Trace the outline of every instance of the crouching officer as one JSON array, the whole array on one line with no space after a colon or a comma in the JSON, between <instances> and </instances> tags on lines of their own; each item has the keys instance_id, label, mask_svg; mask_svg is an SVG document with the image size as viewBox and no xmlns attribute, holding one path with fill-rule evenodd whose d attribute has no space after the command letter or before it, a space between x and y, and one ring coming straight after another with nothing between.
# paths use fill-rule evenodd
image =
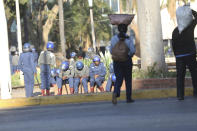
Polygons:
<instances>
[{"instance_id":1,"label":"crouching officer","mask_svg":"<svg viewBox=\"0 0 197 131\"><path fill-rule=\"evenodd\" d=\"M46 49L47 47L47 50L46 51L42 51L40 55L38 61L38 65L40 66L41 74L40 72L41 80L41 90L42 96L45 96L45 89L46 91L46 95L49 96L50 94L50 81L51 69L53 69L56 65L56 61L55 56L53 52L54 48L54 44L53 42L49 42L48 41Z\"/></svg>"},{"instance_id":2,"label":"crouching officer","mask_svg":"<svg viewBox=\"0 0 197 131\"><path fill-rule=\"evenodd\" d=\"M57 77L56 73L56 69L52 69L51 71L50 84L51 87L55 87L56 85L56 75Z\"/></svg>"},{"instance_id":3,"label":"crouching officer","mask_svg":"<svg viewBox=\"0 0 197 131\"><path fill-rule=\"evenodd\" d=\"M36 75L37 72L36 69L34 62L34 58L33 54L32 54L30 49L30 45L29 43L25 43L23 47L23 53L20 54L19 63L18 65L18 69L22 71L24 75L24 79L25 87L26 97L32 97L33 95L34 79L34 74Z\"/></svg>"},{"instance_id":4,"label":"crouching officer","mask_svg":"<svg viewBox=\"0 0 197 131\"><path fill-rule=\"evenodd\" d=\"M91 93L95 92L94 91L94 88L95 84L96 84L100 91L103 92L104 92L104 88L102 86L103 81L104 83L106 73L106 69L103 63L100 62L100 57L98 56L94 56L93 61L93 63L91 63L89 71L90 71L90 79Z\"/></svg>"},{"instance_id":5,"label":"crouching officer","mask_svg":"<svg viewBox=\"0 0 197 131\"><path fill-rule=\"evenodd\" d=\"M86 66L84 66L83 62L79 61L76 62L74 77L74 85L75 93L78 93L78 90L79 84L82 84L84 89L84 92L87 93L88 93L88 82L89 72L89 68Z\"/></svg>"},{"instance_id":6,"label":"crouching officer","mask_svg":"<svg viewBox=\"0 0 197 131\"><path fill-rule=\"evenodd\" d=\"M112 78L113 74L115 77L114 72L113 63L111 63L109 67L109 72L110 72L109 76L106 87L106 92L110 92L111 91L112 83L113 85Z\"/></svg>"},{"instance_id":7,"label":"crouching officer","mask_svg":"<svg viewBox=\"0 0 197 131\"><path fill-rule=\"evenodd\" d=\"M74 74L74 70L71 70L69 67L69 62L65 61L63 62L62 62L60 75L58 76L62 79L62 83L60 83L61 87L61 91L62 90L62 86L65 85L66 88L66 84L69 83L70 91L71 94L74 94L73 81ZM60 88L60 86L57 87Z\"/></svg>"}]
</instances>

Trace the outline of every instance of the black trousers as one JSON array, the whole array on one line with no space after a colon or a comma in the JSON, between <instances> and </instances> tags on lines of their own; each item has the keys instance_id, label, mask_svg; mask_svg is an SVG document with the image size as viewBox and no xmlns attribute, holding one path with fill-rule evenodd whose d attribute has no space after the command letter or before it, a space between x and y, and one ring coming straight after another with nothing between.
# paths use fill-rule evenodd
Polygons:
<instances>
[{"instance_id":1,"label":"black trousers","mask_svg":"<svg viewBox=\"0 0 197 131\"><path fill-rule=\"evenodd\" d=\"M188 67L191 74L193 87L194 89L193 91L194 95L197 95L197 67L196 54L193 54L193 55L177 58L176 57L176 62L177 78L177 96L178 98L183 97L184 97L184 83L185 79L186 69Z\"/></svg>"},{"instance_id":2,"label":"black trousers","mask_svg":"<svg viewBox=\"0 0 197 131\"><path fill-rule=\"evenodd\" d=\"M116 81L114 87L114 93L118 94L117 95L118 98L120 95L120 90L124 79L125 79L126 87L126 99L129 100L131 99L132 91L132 65L133 67L132 61L130 58L128 61L124 62L114 62L113 64L114 68L114 72L116 76Z\"/></svg>"}]
</instances>

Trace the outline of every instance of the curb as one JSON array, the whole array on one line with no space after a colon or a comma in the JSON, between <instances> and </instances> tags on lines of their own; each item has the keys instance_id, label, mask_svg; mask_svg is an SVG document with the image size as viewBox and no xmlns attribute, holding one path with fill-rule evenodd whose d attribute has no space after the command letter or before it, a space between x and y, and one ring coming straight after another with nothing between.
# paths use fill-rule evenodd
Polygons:
<instances>
[{"instance_id":1,"label":"curb","mask_svg":"<svg viewBox=\"0 0 197 131\"><path fill-rule=\"evenodd\" d=\"M112 93L99 93L97 94L92 94L72 95L54 96L42 97L22 98L13 99L1 100L0 101L0 109L20 108L24 107L33 106L51 105L60 104L79 103L93 102L106 101L111 101L112 97ZM133 93L133 99L154 99L163 98L176 97L176 88L170 88L166 89L154 89L138 90L134 90ZM193 92L193 88L185 88L185 96L192 96ZM117 100L125 100L126 96L126 92L122 92L121 95L121 97Z\"/></svg>"}]
</instances>

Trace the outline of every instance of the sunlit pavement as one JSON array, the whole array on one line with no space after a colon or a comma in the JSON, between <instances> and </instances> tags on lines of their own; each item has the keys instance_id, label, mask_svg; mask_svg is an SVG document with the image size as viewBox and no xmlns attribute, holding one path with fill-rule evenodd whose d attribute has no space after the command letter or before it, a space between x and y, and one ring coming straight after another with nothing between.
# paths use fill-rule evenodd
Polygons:
<instances>
[{"instance_id":1,"label":"sunlit pavement","mask_svg":"<svg viewBox=\"0 0 197 131\"><path fill-rule=\"evenodd\" d=\"M190 97L186 97L184 101L179 101L174 98L165 99L143 100L136 100L135 103L129 104L123 101L119 102L117 106L112 105L110 102L84 103L85 104L71 104L61 105L47 106L31 107L18 109L6 110L0 110L0 131L55 131L63 130L66 131L91 131L105 131L146 131L197 131L197 99Z\"/></svg>"}]
</instances>

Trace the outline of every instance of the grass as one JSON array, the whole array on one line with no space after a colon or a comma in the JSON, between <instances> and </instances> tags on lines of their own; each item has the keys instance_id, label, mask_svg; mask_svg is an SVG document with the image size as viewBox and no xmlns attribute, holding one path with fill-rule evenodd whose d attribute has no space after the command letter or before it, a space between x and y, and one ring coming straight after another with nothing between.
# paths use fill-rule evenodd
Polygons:
<instances>
[{"instance_id":1,"label":"grass","mask_svg":"<svg viewBox=\"0 0 197 131\"><path fill-rule=\"evenodd\" d=\"M20 74L18 73L14 73L16 74L12 75L11 80L12 87L24 86L24 81L22 80L20 80ZM40 76L40 70L41 69L37 68L37 76L39 83L41 83ZM39 84L38 83L35 77L34 76L34 80L35 84Z\"/></svg>"}]
</instances>

